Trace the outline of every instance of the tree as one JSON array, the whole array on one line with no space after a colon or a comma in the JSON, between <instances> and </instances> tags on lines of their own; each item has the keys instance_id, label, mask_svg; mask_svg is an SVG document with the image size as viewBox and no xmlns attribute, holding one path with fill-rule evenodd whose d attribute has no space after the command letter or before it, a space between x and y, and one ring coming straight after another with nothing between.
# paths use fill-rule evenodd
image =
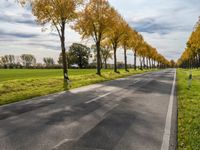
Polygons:
<instances>
[{"instance_id":1,"label":"tree","mask_svg":"<svg viewBox=\"0 0 200 150\"><path fill-rule=\"evenodd\" d=\"M134 68L136 71L137 63L137 55L140 47L143 46L143 41L144 43L143 38L137 31L133 30L132 33L132 39L131 46L134 52Z\"/></svg>"},{"instance_id":2,"label":"tree","mask_svg":"<svg viewBox=\"0 0 200 150\"><path fill-rule=\"evenodd\" d=\"M130 47L131 37L132 29L128 26L130 25L126 24L125 29L125 33L124 33L120 42L122 42L120 44L124 50L124 59L125 71L128 71L127 62L127 49L131 48Z\"/></svg>"},{"instance_id":3,"label":"tree","mask_svg":"<svg viewBox=\"0 0 200 150\"><path fill-rule=\"evenodd\" d=\"M63 64L63 69L64 79L65 81L69 79L68 77L67 64L66 54L65 41L65 33L66 23L72 21L77 18L77 7L81 5L79 4L82 4L83 0L20 0L21 4L25 4L30 3L32 7L32 12L33 14L36 18L38 23L42 25L49 24L51 24L51 27L55 28L58 33L60 39L61 45L62 54L63 60L62 58Z\"/></svg>"},{"instance_id":4,"label":"tree","mask_svg":"<svg viewBox=\"0 0 200 150\"><path fill-rule=\"evenodd\" d=\"M111 8L107 0L90 0L88 4L87 2L85 9L79 14L79 17L74 27L75 30L79 32L82 36L83 40L85 38L87 39L91 37L92 37L95 43L97 51L97 74L100 75L101 75L101 58L100 54L101 48L101 44L102 40L106 38L106 32L108 32L108 31L113 24L112 21L113 21L113 17L111 12Z\"/></svg>"},{"instance_id":5,"label":"tree","mask_svg":"<svg viewBox=\"0 0 200 150\"><path fill-rule=\"evenodd\" d=\"M27 68L35 65L36 63L36 59L33 55L29 54L24 54L20 56L20 57L22 61L23 66Z\"/></svg>"},{"instance_id":6,"label":"tree","mask_svg":"<svg viewBox=\"0 0 200 150\"><path fill-rule=\"evenodd\" d=\"M176 66L176 64L174 60L171 60L170 62L170 66L173 68L177 67Z\"/></svg>"},{"instance_id":7,"label":"tree","mask_svg":"<svg viewBox=\"0 0 200 150\"><path fill-rule=\"evenodd\" d=\"M93 45L91 46L91 52L93 52L94 56L93 62L94 64L97 64L97 48L96 48L96 45ZM101 70L103 68L103 59L102 59L102 52L101 52L102 51L102 46L100 47L100 58L99 58L100 59L100 67L101 67ZM101 44L102 45L102 44Z\"/></svg>"},{"instance_id":8,"label":"tree","mask_svg":"<svg viewBox=\"0 0 200 150\"><path fill-rule=\"evenodd\" d=\"M79 68L85 68L87 67L89 63L90 49L90 48L84 45L76 43L74 43L70 46L69 51L69 56L71 60L71 63L76 64L78 64Z\"/></svg>"},{"instance_id":9,"label":"tree","mask_svg":"<svg viewBox=\"0 0 200 150\"><path fill-rule=\"evenodd\" d=\"M196 24L194 29L186 45L186 46L185 50L181 56L178 61L178 65L181 67L186 68L200 68L200 17L199 20Z\"/></svg>"},{"instance_id":10,"label":"tree","mask_svg":"<svg viewBox=\"0 0 200 150\"><path fill-rule=\"evenodd\" d=\"M105 69L107 69L107 63L108 59L112 59L112 55L114 54L111 53L111 49L110 45L106 44L102 44L104 45L101 47L101 56L104 62Z\"/></svg>"},{"instance_id":11,"label":"tree","mask_svg":"<svg viewBox=\"0 0 200 150\"><path fill-rule=\"evenodd\" d=\"M44 64L45 62L46 67L53 66L55 63L53 58L49 57L45 57L44 59L43 57Z\"/></svg>"},{"instance_id":12,"label":"tree","mask_svg":"<svg viewBox=\"0 0 200 150\"><path fill-rule=\"evenodd\" d=\"M3 64L2 57L0 57L0 65L2 68Z\"/></svg>"},{"instance_id":13,"label":"tree","mask_svg":"<svg viewBox=\"0 0 200 150\"><path fill-rule=\"evenodd\" d=\"M1 62L5 69L6 67L7 69L9 62L9 60L7 56L6 55L1 57Z\"/></svg>"},{"instance_id":14,"label":"tree","mask_svg":"<svg viewBox=\"0 0 200 150\"><path fill-rule=\"evenodd\" d=\"M72 65L71 59L69 55L69 52L66 52L65 55L66 60L67 64L67 66L69 69L71 64ZM58 59L58 64L63 65L63 57L62 52L61 52Z\"/></svg>"},{"instance_id":15,"label":"tree","mask_svg":"<svg viewBox=\"0 0 200 150\"><path fill-rule=\"evenodd\" d=\"M121 41L123 37L123 33L124 35L126 31L126 25L124 20L123 19L118 13L115 9L112 9L113 16L112 14L113 17L114 15L114 22L115 26L112 26L107 34L108 39L112 45L114 53L114 71L117 72L117 59L116 55L117 49L120 45L120 41Z\"/></svg>"},{"instance_id":16,"label":"tree","mask_svg":"<svg viewBox=\"0 0 200 150\"><path fill-rule=\"evenodd\" d=\"M146 67L145 60L145 58L147 54L147 44L148 43L144 42L140 45L139 49L140 49L137 53L140 58L139 61L140 59L140 69L142 69Z\"/></svg>"},{"instance_id":17,"label":"tree","mask_svg":"<svg viewBox=\"0 0 200 150\"><path fill-rule=\"evenodd\" d=\"M6 68L12 68L15 64L15 56L13 55L5 55L1 57L1 62L4 66Z\"/></svg>"},{"instance_id":18,"label":"tree","mask_svg":"<svg viewBox=\"0 0 200 150\"><path fill-rule=\"evenodd\" d=\"M104 64L105 69L107 69L107 63L108 59L112 59L113 54L112 51L112 46L108 43L109 42L105 40L105 41L102 42L100 50L100 58L101 68L103 68L103 62ZM92 44L91 49L94 53L94 60L92 61L96 62L97 60L97 50L95 45L93 45Z\"/></svg>"}]
</instances>

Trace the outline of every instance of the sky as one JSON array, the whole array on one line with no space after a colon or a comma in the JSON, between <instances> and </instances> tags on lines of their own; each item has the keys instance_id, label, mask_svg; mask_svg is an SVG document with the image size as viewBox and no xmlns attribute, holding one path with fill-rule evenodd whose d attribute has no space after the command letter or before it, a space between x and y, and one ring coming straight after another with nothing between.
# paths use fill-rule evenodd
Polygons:
<instances>
[{"instance_id":1,"label":"sky","mask_svg":"<svg viewBox=\"0 0 200 150\"><path fill-rule=\"evenodd\" d=\"M114 6L130 25L132 27L142 34L145 40L154 47L163 55L168 59L172 59L177 60L184 50L187 41L200 15L200 0L108 0L112 6ZM60 52L60 43L56 31L41 26L35 23L35 19L31 12L31 10L23 8L16 4L15 0L0 0L0 56L7 54L13 54L18 56L22 54L32 54L36 56L38 62L42 62L43 57L53 57L56 61ZM87 45L91 42L81 40L81 36L69 27L67 27L66 34L66 46L68 47L75 42L82 43ZM117 53L118 61L123 61L123 51L119 49ZM133 54L130 50L128 53L128 62L133 64Z\"/></svg>"}]
</instances>

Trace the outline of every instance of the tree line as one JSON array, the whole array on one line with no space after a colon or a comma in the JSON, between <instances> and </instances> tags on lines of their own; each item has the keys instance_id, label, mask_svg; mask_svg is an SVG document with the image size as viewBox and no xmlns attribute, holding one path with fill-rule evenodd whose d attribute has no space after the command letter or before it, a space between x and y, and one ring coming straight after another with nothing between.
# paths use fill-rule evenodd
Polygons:
<instances>
[{"instance_id":1,"label":"tree line","mask_svg":"<svg viewBox=\"0 0 200 150\"><path fill-rule=\"evenodd\" d=\"M5 55L1 57L0 58L0 68L10 69L15 68L62 68L62 55L59 56L58 63L55 62L53 58L49 57L44 57L43 59L43 63L37 63L36 60L35 56L31 54L22 54L21 56L9 55ZM90 49L90 48L84 45L76 43L73 43L70 47L68 52L66 52L66 56L70 58L69 61L68 67L71 68L73 64L77 64L79 68L88 68L89 63Z\"/></svg>"},{"instance_id":2,"label":"tree line","mask_svg":"<svg viewBox=\"0 0 200 150\"><path fill-rule=\"evenodd\" d=\"M184 68L200 68L200 17L198 21L199 22L197 22L191 35L186 45L185 51L184 51L182 55L179 59L177 63L178 66Z\"/></svg>"},{"instance_id":3,"label":"tree line","mask_svg":"<svg viewBox=\"0 0 200 150\"><path fill-rule=\"evenodd\" d=\"M62 62L63 64L62 56L62 52L59 56L57 63L55 62L53 58L49 57L44 57L43 59L43 63L37 63L36 60L35 56L31 54L22 54L21 56L9 55L5 55L1 57L0 58L0 68L6 68L10 69L15 68L62 68ZM94 67L96 64L96 52L93 48L93 46L90 48L85 45L77 43L73 43L69 48L69 49L66 53L66 59L68 68L78 68L82 69L87 68L94 68ZM110 58L112 58L112 52L106 49L102 49L102 55L101 55L105 62L109 61L107 60ZM89 62L89 59L92 58L93 54L94 56L92 62ZM107 68L107 63L104 66L106 66L105 68ZM102 63L102 68L103 66L103 62Z\"/></svg>"},{"instance_id":4,"label":"tree line","mask_svg":"<svg viewBox=\"0 0 200 150\"><path fill-rule=\"evenodd\" d=\"M34 55L30 54L22 54L21 56L9 55L5 55L1 57L0 58L0 68L11 69L19 68L20 69L24 68L43 69L47 68L48 69L52 68L57 69L62 68L62 61L63 63L62 57L62 53L60 53L57 63L53 58L49 57L44 57L43 59L43 63L37 63L36 58ZM90 46L92 47L90 48L85 45L77 43L73 43L69 48L70 49L66 52L67 64L68 68L77 68L84 69L95 68L96 64L97 64L96 60L97 60L96 54L96 50L94 45ZM101 68L105 68L105 69L109 68L113 68L113 65L107 63L109 59L112 59L113 55L113 54L109 48L103 47L105 48L101 48L101 57L102 59L101 64ZM123 62L117 62L117 66L122 69L124 66ZM131 68L133 68L133 65L127 65Z\"/></svg>"},{"instance_id":5,"label":"tree line","mask_svg":"<svg viewBox=\"0 0 200 150\"><path fill-rule=\"evenodd\" d=\"M33 68L61 68L60 66L55 64L53 58L47 57L43 58L43 62L45 63L41 64L43 63L37 63L36 60L35 56L31 54L22 54L21 56L9 55L5 55L1 57L0 58L0 68L9 69L17 69L28 68L26 69Z\"/></svg>"},{"instance_id":6,"label":"tree line","mask_svg":"<svg viewBox=\"0 0 200 150\"><path fill-rule=\"evenodd\" d=\"M21 6L29 5L31 6L33 15L36 17L37 23L43 25L50 24L57 32L59 36L61 45L61 53L62 59L64 80L68 80L68 64L72 58L67 57L66 52L65 40L65 36L66 24L73 23L72 28L82 36L82 39L93 39L96 52L97 70L97 74L101 76L102 62L106 60L102 56L104 48L109 49L113 51L114 63L114 71L118 73L117 58L116 53L119 48L124 48L124 54L125 70L128 71L127 62L127 51L130 50L134 52L134 67L136 70L137 62L137 57L139 57L140 63L140 67L142 68L146 67L147 68L159 67L163 68L169 66L169 61L165 57L158 53L156 49L150 45L143 39L142 35L137 32L134 28L130 27L123 17L119 14L115 8L111 6L107 0L91 0L87 1L83 0L21 0L18 1L23 5Z\"/></svg>"},{"instance_id":7,"label":"tree line","mask_svg":"<svg viewBox=\"0 0 200 150\"><path fill-rule=\"evenodd\" d=\"M35 66L36 62L36 58L33 55L29 54L22 54L21 56L9 55L5 55L1 57L0 58L0 67L3 68L11 68L9 69L16 68L21 68L25 67L28 68L32 66Z\"/></svg>"}]
</instances>

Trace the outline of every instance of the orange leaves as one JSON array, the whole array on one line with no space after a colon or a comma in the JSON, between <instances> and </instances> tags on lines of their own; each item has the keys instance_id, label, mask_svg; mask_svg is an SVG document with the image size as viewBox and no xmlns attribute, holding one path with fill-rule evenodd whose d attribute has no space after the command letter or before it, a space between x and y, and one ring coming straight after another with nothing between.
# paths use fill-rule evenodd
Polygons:
<instances>
[{"instance_id":1,"label":"orange leaves","mask_svg":"<svg viewBox=\"0 0 200 150\"><path fill-rule=\"evenodd\" d=\"M87 38L91 37L93 38L95 42L100 41L105 38L105 34L109 29L110 24L111 26L112 18L112 13L111 8L108 2L104 0L90 0L89 3L87 3L84 10L79 13L79 17L74 27L75 30L79 32L82 36L82 38Z\"/></svg>"},{"instance_id":2,"label":"orange leaves","mask_svg":"<svg viewBox=\"0 0 200 150\"><path fill-rule=\"evenodd\" d=\"M33 14L36 18L38 23L43 25L50 24L55 27L63 41L64 41L64 32L65 24L71 21L76 21L72 28L76 31L84 38L88 39L92 37L97 47L98 54L99 53L102 41L105 40L113 47L114 51L116 51L118 47L122 47L125 49L132 49L136 53L142 56L154 59L161 58L157 51L145 42L142 36L138 32L128 25L128 24L123 18L117 11L117 10L110 6L109 2L106 0L90 0L86 1L82 0L19 0L23 6L28 3L31 4ZM84 9L78 7L82 4L84 4ZM77 12L78 9L81 12Z\"/></svg>"},{"instance_id":3,"label":"orange leaves","mask_svg":"<svg viewBox=\"0 0 200 150\"><path fill-rule=\"evenodd\" d=\"M187 46L181 57L178 61L178 65L180 66L184 66L183 65L188 67L188 65L186 65L186 63L189 64L188 62L192 62L190 61L192 60L194 61L196 57L200 57L200 20L199 20L196 25L193 32L192 33L187 43ZM192 64L190 63L190 67L192 67L192 65L195 65L199 63L197 62L196 64ZM198 65L199 67L200 65L200 64Z\"/></svg>"},{"instance_id":4,"label":"orange leaves","mask_svg":"<svg viewBox=\"0 0 200 150\"><path fill-rule=\"evenodd\" d=\"M53 25L57 25L61 23L62 21L66 22L74 20L77 16L77 14L76 10L81 3L82 5L83 0L19 0L22 5L24 5L28 3L31 4L32 8L33 15L35 16L38 23L43 25L47 23L49 23Z\"/></svg>"}]
</instances>

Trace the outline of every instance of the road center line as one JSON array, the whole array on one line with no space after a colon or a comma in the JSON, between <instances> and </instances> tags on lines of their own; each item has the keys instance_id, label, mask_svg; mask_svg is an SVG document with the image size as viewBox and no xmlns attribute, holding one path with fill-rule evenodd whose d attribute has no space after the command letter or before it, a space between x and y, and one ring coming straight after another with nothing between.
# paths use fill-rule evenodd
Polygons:
<instances>
[{"instance_id":1,"label":"road center line","mask_svg":"<svg viewBox=\"0 0 200 150\"><path fill-rule=\"evenodd\" d=\"M55 146L52 150L56 150L62 145L65 143L70 141L74 141L74 139L65 139L63 140Z\"/></svg>"},{"instance_id":2,"label":"road center line","mask_svg":"<svg viewBox=\"0 0 200 150\"><path fill-rule=\"evenodd\" d=\"M86 102L84 103L89 104L90 103L98 100L111 94L113 92L108 92L110 93L107 93L103 95L97 97Z\"/></svg>"},{"instance_id":3,"label":"road center line","mask_svg":"<svg viewBox=\"0 0 200 150\"><path fill-rule=\"evenodd\" d=\"M175 70L173 83L171 92L170 99L168 107L168 110L166 118L165 128L163 138L161 149L162 150L169 150L170 139L171 129L171 122L172 116L173 106L174 96L176 81L176 70Z\"/></svg>"}]
</instances>

